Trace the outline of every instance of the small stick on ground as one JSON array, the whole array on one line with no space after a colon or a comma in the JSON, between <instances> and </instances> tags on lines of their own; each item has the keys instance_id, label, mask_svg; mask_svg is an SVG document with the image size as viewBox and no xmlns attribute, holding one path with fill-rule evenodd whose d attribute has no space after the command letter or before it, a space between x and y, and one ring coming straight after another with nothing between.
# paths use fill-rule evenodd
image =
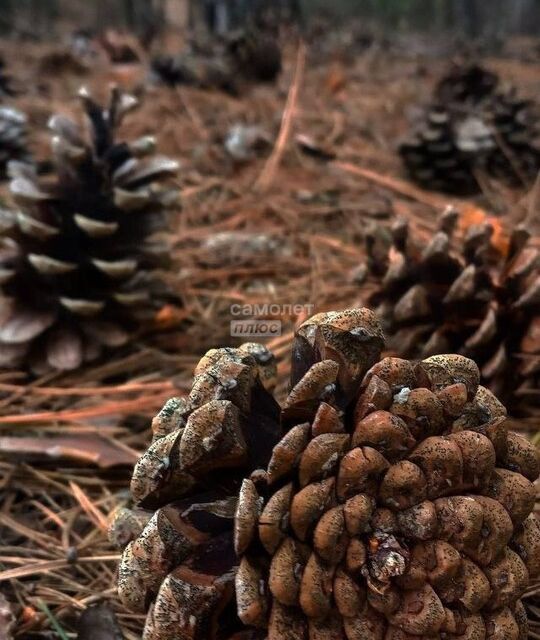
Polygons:
<instances>
[{"instance_id":1,"label":"small stick on ground","mask_svg":"<svg viewBox=\"0 0 540 640\"><path fill-rule=\"evenodd\" d=\"M254 185L256 191L263 192L267 190L271 185L284 153L290 136L294 119L299 92L304 73L306 53L306 47L304 43L300 42L297 54L294 77L289 91L282 117L280 130L273 150Z\"/></svg>"}]
</instances>

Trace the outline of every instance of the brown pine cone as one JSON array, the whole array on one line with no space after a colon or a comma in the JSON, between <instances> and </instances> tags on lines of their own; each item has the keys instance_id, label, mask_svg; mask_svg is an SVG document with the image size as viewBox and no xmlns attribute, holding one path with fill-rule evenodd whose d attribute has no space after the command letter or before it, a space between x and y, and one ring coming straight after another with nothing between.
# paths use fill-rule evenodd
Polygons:
<instances>
[{"instance_id":1,"label":"brown pine cone","mask_svg":"<svg viewBox=\"0 0 540 640\"><path fill-rule=\"evenodd\" d=\"M368 284L373 285L362 301L377 311L387 337L389 354L410 358L419 358L442 353L460 353L475 360L480 367L483 379L497 397L504 401L513 414L524 411L526 404L540 402L538 388L540 364L540 259L538 251L528 244L529 232L523 227L514 228L508 247L493 243L493 225L489 222L469 227L463 242L454 242L453 236L458 218L458 213L449 208L440 217L438 231L428 240L414 236L407 221L397 220L390 232L380 227L373 228L366 236Z\"/></svg>"},{"instance_id":2,"label":"brown pine cone","mask_svg":"<svg viewBox=\"0 0 540 640\"><path fill-rule=\"evenodd\" d=\"M28 164L10 163L11 193L21 210L1 213L3 235L0 250L0 286L2 294L0 317L0 365L10 367L28 363L39 372L50 369L69 370L97 357L106 349L120 346L128 340L129 334L153 317L160 304L175 300L158 275L167 262L167 250L151 236L166 227L167 212L177 195L176 190L163 183L177 171L177 162L154 154L155 141L149 137L127 142L117 140L118 128L125 115L138 104L135 98L113 88L108 106L100 107L84 89L79 94L89 126L86 132L65 115L54 115L49 122L54 170L48 177L41 177Z\"/></svg>"},{"instance_id":3,"label":"brown pine cone","mask_svg":"<svg viewBox=\"0 0 540 640\"><path fill-rule=\"evenodd\" d=\"M538 109L532 101L517 97L514 89L502 89L497 75L474 64L455 67L438 82L432 101L424 110L423 115L408 139L401 143L399 151L411 177L425 187L449 192L466 194L476 192L481 188L476 175L479 171L510 182L521 184L525 181L534 180L540 167L540 138Z\"/></svg>"},{"instance_id":4,"label":"brown pine cone","mask_svg":"<svg viewBox=\"0 0 540 640\"><path fill-rule=\"evenodd\" d=\"M255 485L266 482L263 469L267 466L274 446L283 434L280 424L280 409L270 393L275 383L276 365L271 353L261 345L249 343L237 349L216 349L207 353L196 368L193 387L189 397L171 399L153 421L154 441L134 469L131 491L139 510L133 517L116 514L117 531L113 525L110 538L116 543L134 530L135 539L125 549L119 572L119 592L123 603L137 611L149 610L143 640L191 639L250 640L260 636L246 629L237 616L234 592L234 576L238 562L233 547L233 522L239 491L244 495L242 481L249 477ZM326 385L324 372L316 384L323 384L318 392L346 405L367 368L376 361L382 345L382 334L373 314L364 310L317 316L299 329L293 357L294 374L299 377L316 362L334 379L340 362L339 387L330 380ZM304 403L301 398L296 402L290 401L283 410L283 425L290 425L313 408L311 401ZM155 512L142 532L137 531L141 507Z\"/></svg>"},{"instance_id":5,"label":"brown pine cone","mask_svg":"<svg viewBox=\"0 0 540 640\"><path fill-rule=\"evenodd\" d=\"M506 433L504 407L479 382L479 370L473 362L459 355L433 357L418 364L392 357L379 360L384 343L374 313L365 309L317 315L298 329L293 346L291 390L280 412L259 378L268 379L269 354L261 347L213 350L199 362L189 399L172 399L153 422L155 440L136 467L131 489L138 506L155 511L145 529L126 547L120 568L119 592L123 602L138 612L149 609L143 640L411 640L415 637L436 638L525 639L527 620L519 598L539 568L540 534L537 522L529 516L535 496L532 482L540 472L536 450L520 436ZM245 352L260 354L257 361Z\"/></svg>"},{"instance_id":6,"label":"brown pine cone","mask_svg":"<svg viewBox=\"0 0 540 640\"><path fill-rule=\"evenodd\" d=\"M293 387L285 403L284 415L302 414L275 448L266 471L266 483L244 480L235 519L235 548L241 559L235 579L239 618L247 625L259 629L266 640L411 640L415 638L444 639L526 640L527 618L520 599L532 577L539 572L540 528L531 514L535 498L533 482L539 474L539 458L533 446L520 436L506 432L504 406L479 383L480 373L473 361L458 355L435 356L418 363L390 357L376 363L365 375L349 376L357 351L348 347L359 334L345 334L338 357L332 348L324 348L325 359L311 365L301 376L293 374ZM309 362L312 352L305 347L302 327L294 349ZM320 332L313 342L326 346ZM316 330L308 325L307 336Z\"/></svg>"}]
</instances>

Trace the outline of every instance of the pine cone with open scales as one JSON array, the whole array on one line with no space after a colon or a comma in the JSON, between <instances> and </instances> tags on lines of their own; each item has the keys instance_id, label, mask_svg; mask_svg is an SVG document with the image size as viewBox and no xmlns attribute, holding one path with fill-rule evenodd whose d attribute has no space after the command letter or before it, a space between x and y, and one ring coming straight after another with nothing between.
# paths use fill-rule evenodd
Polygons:
<instances>
[{"instance_id":1,"label":"pine cone with open scales","mask_svg":"<svg viewBox=\"0 0 540 640\"><path fill-rule=\"evenodd\" d=\"M276 405L255 375L266 367L235 350L212 350L198 365L191 395L155 418L156 439L134 470L132 492L138 505L157 510L147 526L125 550L120 569L120 596L138 612L150 607L143 640L414 640L418 638L468 640L526 640L528 620L520 598L540 567L540 528L531 514L535 498L533 482L540 472L537 450L521 436L507 432L505 407L481 384L476 363L460 355L433 356L420 362L380 357L384 338L375 314L365 308L316 315L297 329L292 352L291 390L277 417ZM198 497L200 491L211 492L207 498Z\"/></svg>"},{"instance_id":2,"label":"pine cone with open scales","mask_svg":"<svg viewBox=\"0 0 540 640\"><path fill-rule=\"evenodd\" d=\"M540 117L537 105L532 100L519 97L514 88L503 87L497 75L475 64L456 66L440 80L435 89L433 98L409 137L400 144L399 151L411 177L424 187L459 194L470 194L480 191L483 176L492 176L512 184L524 185L533 181L540 168Z\"/></svg>"},{"instance_id":3,"label":"pine cone with open scales","mask_svg":"<svg viewBox=\"0 0 540 640\"><path fill-rule=\"evenodd\" d=\"M494 239L495 227L491 221L469 226L462 242L454 238L459 217L455 209L449 208L439 216L438 230L428 240L414 232L406 220L397 220L390 231L376 226L366 234L367 261L364 275L369 279L361 285L367 290L363 301L377 311L388 339L389 353L403 357L419 358L442 353L455 352L474 359L480 367L483 379L497 397L501 399L514 414L531 411L540 401L538 390L540 367L540 253L529 242L530 233L522 226L515 227L508 242Z\"/></svg>"}]
</instances>

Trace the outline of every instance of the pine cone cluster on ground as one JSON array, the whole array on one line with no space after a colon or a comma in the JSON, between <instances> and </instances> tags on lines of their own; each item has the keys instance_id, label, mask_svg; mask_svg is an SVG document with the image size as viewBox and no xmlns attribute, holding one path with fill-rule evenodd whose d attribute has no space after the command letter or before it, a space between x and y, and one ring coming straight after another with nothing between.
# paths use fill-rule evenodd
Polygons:
<instances>
[{"instance_id":1,"label":"pine cone cluster on ground","mask_svg":"<svg viewBox=\"0 0 540 640\"><path fill-rule=\"evenodd\" d=\"M436 354L454 352L470 357L478 363L483 379L497 397L501 398L514 414L540 401L538 390L540 366L540 258L538 251L529 245L529 232L523 227L514 228L508 245L493 242L494 226L488 222L470 227L462 242L452 242L458 218L457 212L449 208L439 217L439 230L429 239L415 237L405 220L396 221L391 231L376 226L366 237L367 261L367 275L374 286L362 301L377 311L388 339L389 353L409 358L421 358Z\"/></svg>"},{"instance_id":2,"label":"pine cone cluster on ground","mask_svg":"<svg viewBox=\"0 0 540 640\"><path fill-rule=\"evenodd\" d=\"M176 198L176 192L162 182L176 172L178 163L153 154L154 142L150 137L129 143L116 141L116 129L126 113L136 106L135 98L113 89L108 106L104 110L82 89L80 96L89 124L89 140L75 122L63 115L52 116L51 121L54 173L40 179L32 167L17 162L10 165L12 195L20 210L2 212L3 239L0 254L2 305L0 317L0 365L17 366L24 362L37 371L48 369L73 369L99 355L104 348L118 346L127 340L128 333L153 314L153 308L164 294L165 288L156 276L158 267L164 263L164 247L152 242L152 233L164 227L166 210Z\"/></svg>"},{"instance_id":3,"label":"pine cone cluster on ground","mask_svg":"<svg viewBox=\"0 0 540 640\"><path fill-rule=\"evenodd\" d=\"M5 179L7 176L8 163L11 161L17 161L25 163L31 163L30 154L28 148L28 142L27 117L19 110L12 107L0 106L0 178Z\"/></svg>"},{"instance_id":4,"label":"pine cone cluster on ground","mask_svg":"<svg viewBox=\"0 0 540 640\"><path fill-rule=\"evenodd\" d=\"M523 438L506 430L504 406L479 383L480 373L474 362L460 355L434 356L420 362L379 357L385 341L375 314L365 309L319 314L298 328L292 350L291 390L280 411L257 377L259 372L268 380L269 353L261 347L244 348L212 350L199 362L189 398L171 400L153 422L154 441L135 468L131 491L138 506L156 512L125 550L120 568L119 592L123 601L137 611L149 610L143 640L373 640L455 639L526 640L528 619L520 599L531 578L539 574L540 530L532 512L540 461L534 447Z\"/></svg>"},{"instance_id":5,"label":"pine cone cluster on ground","mask_svg":"<svg viewBox=\"0 0 540 640\"><path fill-rule=\"evenodd\" d=\"M409 139L401 143L399 151L412 178L427 188L461 194L476 193L480 188L479 175L486 174L517 184L526 184L535 178L540 168L540 120L537 106L533 101L519 98L513 89L501 88L498 76L476 65L458 66L440 80L435 90L432 102L425 108L423 116Z\"/></svg>"}]
</instances>

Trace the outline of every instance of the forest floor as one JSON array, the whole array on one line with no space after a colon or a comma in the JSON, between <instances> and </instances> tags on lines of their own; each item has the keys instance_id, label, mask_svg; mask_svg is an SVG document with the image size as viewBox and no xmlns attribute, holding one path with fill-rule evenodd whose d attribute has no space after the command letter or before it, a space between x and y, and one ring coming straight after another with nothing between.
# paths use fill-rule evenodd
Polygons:
<instances>
[{"instance_id":1,"label":"forest floor","mask_svg":"<svg viewBox=\"0 0 540 640\"><path fill-rule=\"evenodd\" d=\"M24 372L0 372L0 578L18 621L15 636L27 639L75 637L78 614L91 604L106 599L115 612L127 640L139 639L144 617L128 612L116 599L115 574L120 552L107 541L107 516L118 506L128 504L130 468L150 441L149 421L168 397L188 391L194 366L208 347L232 343L229 328L231 303L313 305L312 312L358 305L365 294L353 278L363 259L363 236L367 224L387 224L398 216L406 216L421 234L434 230L437 212L454 203L465 221L495 215L505 231L522 217L526 189L509 190L494 183L476 199L458 200L439 193L423 191L408 181L395 150L416 104L427 101L436 80L449 66L449 52L432 45L387 47L376 43L365 50L318 47L286 46L284 71L275 86L255 86L238 99L218 92L188 88L143 87L147 71L144 64L114 66L101 64L89 71L70 66L52 73L49 58L56 46L4 46L6 62L25 91L9 102L25 111L30 119L32 148L38 158L48 157L47 120L53 111L77 113L76 89L85 84L99 98L113 81L141 96L141 108L126 119L122 135L157 134L159 151L182 161L178 181L182 201L171 222L175 272L169 277L184 301L183 309L163 308L150 335L134 336L129 348L98 364L74 373L29 380ZM540 96L540 59L528 61L515 57L492 57L480 61L514 84L523 96ZM238 124L258 126L266 143L247 161L234 161L223 147L231 128ZM302 315L282 315L284 334L269 344L279 358L280 390L285 389L291 331ZM540 639L540 623L533 631Z\"/></svg>"}]
</instances>

